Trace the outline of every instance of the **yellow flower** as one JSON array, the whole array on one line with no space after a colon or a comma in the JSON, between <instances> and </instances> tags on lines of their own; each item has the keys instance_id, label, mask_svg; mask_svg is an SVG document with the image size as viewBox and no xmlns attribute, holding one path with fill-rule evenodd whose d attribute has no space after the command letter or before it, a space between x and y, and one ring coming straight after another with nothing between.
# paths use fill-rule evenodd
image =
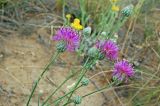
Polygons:
<instances>
[{"instance_id":1,"label":"yellow flower","mask_svg":"<svg viewBox=\"0 0 160 106\"><path fill-rule=\"evenodd\" d=\"M80 24L80 20L77 18L75 18L74 21L74 23L79 24Z\"/></svg>"},{"instance_id":2,"label":"yellow flower","mask_svg":"<svg viewBox=\"0 0 160 106\"><path fill-rule=\"evenodd\" d=\"M80 21L77 17L76 20L75 18L73 23L71 23L71 27L75 28L77 30L82 30L84 28L82 27L84 26L80 25Z\"/></svg>"},{"instance_id":3,"label":"yellow flower","mask_svg":"<svg viewBox=\"0 0 160 106\"><path fill-rule=\"evenodd\" d=\"M112 7L112 11L119 11L120 10L118 6L114 5Z\"/></svg>"},{"instance_id":4,"label":"yellow flower","mask_svg":"<svg viewBox=\"0 0 160 106\"><path fill-rule=\"evenodd\" d=\"M82 30L83 28L83 26L79 24L73 23L71 23L71 27L72 27L78 30Z\"/></svg>"},{"instance_id":5,"label":"yellow flower","mask_svg":"<svg viewBox=\"0 0 160 106\"><path fill-rule=\"evenodd\" d=\"M118 0L110 0L113 2L118 2Z\"/></svg>"},{"instance_id":6,"label":"yellow flower","mask_svg":"<svg viewBox=\"0 0 160 106\"><path fill-rule=\"evenodd\" d=\"M66 17L69 21L71 18L71 14L67 14Z\"/></svg>"}]
</instances>

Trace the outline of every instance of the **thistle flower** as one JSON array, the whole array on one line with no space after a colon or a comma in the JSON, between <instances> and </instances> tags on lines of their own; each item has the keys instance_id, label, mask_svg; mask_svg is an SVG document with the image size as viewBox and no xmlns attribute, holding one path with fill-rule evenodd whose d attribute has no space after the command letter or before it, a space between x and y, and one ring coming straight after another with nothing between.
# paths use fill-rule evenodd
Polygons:
<instances>
[{"instance_id":1,"label":"thistle flower","mask_svg":"<svg viewBox=\"0 0 160 106\"><path fill-rule=\"evenodd\" d=\"M73 23L71 23L71 27L77 30L82 30L84 28L82 27L84 26L80 25L80 21L77 17L76 20L75 18Z\"/></svg>"},{"instance_id":2,"label":"thistle flower","mask_svg":"<svg viewBox=\"0 0 160 106\"><path fill-rule=\"evenodd\" d=\"M115 63L114 67L113 76L117 78L119 79L117 80L123 81L121 80L126 79L127 82L128 78L133 76L134 74L134 70L131 64L129 64L127 60L123 60L121 61L120 61L116 63Z\"/></svg>"},{"instance_id":3,"label":"thistle flower","mask_svg":"<svg viewBox=\"0 0 160 106\"><path fill-rule=\"evenodd\" d=\"M118 6L114 5L113 5L111 9L112 9L112 11L118 12L120 10Z\"/></svg>"},{"instance_id":4,"label":"thistle flower","mask_svg":"<svg viewBox=\"0 0 160 106\"><path fill-rule=\"evenodd\" d=\"M68 50L69 51L73 51L78 48L80 42L80 38L77 32L73 29L69 27L62 27L56 32L55 36L52 37L52 40L61 41L63 41L65 43L67 51Z\"/></svg>"},{"instance_id":5,"label":"thistle flower","mask_svg":"<svg viewBox=\"0 0 160 106\"><path fill-rule=\"evenodd\" d=\"M118 57L118 47L115 42L114 42L110 40L106 41L103 41L97 42L96 47L101 51L99 52L103 53L106 57L107 58L110 60L116 60Z\"/></svg>"}]
</instances>

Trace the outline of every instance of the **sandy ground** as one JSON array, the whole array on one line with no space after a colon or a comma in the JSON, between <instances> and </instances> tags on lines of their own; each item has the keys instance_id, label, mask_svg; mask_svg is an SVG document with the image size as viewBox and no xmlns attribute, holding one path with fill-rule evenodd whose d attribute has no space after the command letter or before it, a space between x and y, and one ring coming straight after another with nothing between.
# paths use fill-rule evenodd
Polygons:
<instances>
[{"instance_id":1,"label":"sandy ground","mask_svg":"<svg viewBox=\"0 0 160 106\"><path fill-rule=\"evenodd\" d=\"M2 36L1 39L2 41L0 47L1 58L0 61L0 106L23 106L25 105L31 90L32 84L33 86L33 81L36 80L41 71L42 71L43 67L48 61L51 56L54 52L54 46L55 42L50 41L50 36L47 32L47 31L42 28L41 29L37 29L32 35L28 36L14 34L6 36L7 37ZM43 96L45 96L40 99L42 100L46 98L44 97L47 96L49 91L56 88L57 85L64 80L67 75L72 67L72 65L77 65L77 67L81 66L78 64L80 64L77 60L77 58L74 53L66 53L61 55L59 60L57 60L56 64L52 66L50 70L41 81L40 84L37 89L31 104L31 106L36 106L37 104L37 96L40 91L43 91ZM97 94L94 96L90 96L84 99L81 105L79 106L106 106L106 99L113 99L111 98L106 98L105 94ZM104 76L103 75L101 79L95 78L92 79L92 83L89 84L89 86L80 89L77 93L79 95L83 95L92 91L96 89L96 86L103 86L104 82ZM68 90L66 86L70 85L75 82L76 78L73 78L65 85L57 95L62 95L64 91ZM87 76L93 76L96 72L97 71L93 72L89 72ZM100 85L96 85L97 81L102 83L97 83ZM106 93L109 94L108 92L111 92L111 90Z\"/></svg>"},{"instance_id":2,"label":"sandy ground","mask_svg":"<svg viewBox=\"0 0 160 106\"><path fill-rule=\"evenodd\" d=\"M41 73L44 66L48 61L51 56L55 51L55 42L50 40L50 33L49 29L40 28L26 27L23 26L20 28L24 30L17 32L13 32L0 36L0 106L25 106L27 100L34 82L37 78L40 73ZM66 77L73 66L80 67L81 65L78 57L74 53L70 53L66 52L66 53L62 54L55 64L51 67L49 72L45 75L41 81L31 102L31 106L37 106L37 98L40 91L43 91L43 96L40 101L44 100L51 90L56 88ZM159 61L158 57L152 49L154 45L159 43L151 42L150 45L152 46L148 46L144 43L144 32L139 27L135 27L134 36L131 41L133 45L125 44L129 46L125 53L130 57L133 57L133 61L143 60L142 66L149 70L150 73L154 73L154 72L158 65L157 64ZM133 106L131 105L125 105L125 104L129 97L128 89L123 88L115 90L113 89L107 90L103 93L98 94L85 98L80 106ZM108 74L103 74L92 78L90 83L88 87L82 88L75 93L78 95L83 95L89 92L94 90L98 87L101 87L107 84L107 80L110 80L110 73L106 73ZM107 64L102 62L102 67L95 68L94 71L87 72L87 76L90 77L101 71L110 71L111 68ZM74 77L53 97L53 101L59 95L63 95L64 91L68 91L67 86L72 84L76 81L76 77ZM125 33L124 31L121 31L120 35L119 45L122 48L122 44L120 42L123 42ZM136 75L136 81L141 81L142 85L145 83L139 79L142 79L142 76L138 79ZM41 20L37 20L36 22L41 24ZM136 92L133 89L132 93ZM150 77L143 77L147 79Z\"/></svg>"}]
</instances>

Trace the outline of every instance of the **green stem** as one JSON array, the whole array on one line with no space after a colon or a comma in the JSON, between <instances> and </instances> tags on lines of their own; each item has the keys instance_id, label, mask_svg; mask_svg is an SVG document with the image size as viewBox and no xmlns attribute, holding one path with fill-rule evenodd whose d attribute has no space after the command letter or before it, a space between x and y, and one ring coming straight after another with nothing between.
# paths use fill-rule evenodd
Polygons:
<instances>
[{"instance_id":1,"label":"green stem","mask_svg":"<svg viewBox=\"0 0 160 106\"><path fill-rule=\"evenodd\" d=\"M73 102L74 101L70 101L66 103L62 106L66 105L65 106Z\"/></svg>"},{"instance_id":2,"label":"green stem","mask_svg":"<svg viewBox=\"0 0 160 106\"><path fill-rule=\"evenodd\" d=\"M80 5L81 15L82 25L85 26L85 20L86 22L85 17L86 13L85 8L85 4L86 6L85 0L79 0Z\"/></svg>"},{"instance_id":3,"label":"green stem","mask_svg":"<svg viewBox=\"0 0 160 106\"><path fill-rule=\"evenodd\" d=\"M92 95L96 93L100 93L104 91L106 89L112 86L117 82L115 81L109 84L109 85L102 88L89 93L81 97L84 98L88 96ZM74 101L69 101L71 102L68 102L62 106L67 105L73 102Z\"/></svg>"},{"instance_id":4,"label":"green stem","mask_svg":"<svg viewBox=\"0 0 160 106\"><path fill-rule=\"evenodd\" d=\"M75 73L71 75L66 78L57 88L57 89L52 92L51 95L49 95L47 99L43 102L42 106L44 106L53 95L66 83L69 79L75 75Z\"/></svg>"},{"instance_id":5,"label":"green stem","mask_svg":"<svg viewBox=\"0 0 160 106\"><path fill-rule=\"evenodd\" d=\"M38 96L38 106L40 106L40 99L42 95L41 92Z\"/></svg>"},{"instance_id":6,"label":"green stem","mask_svg":"<svg viewBox=\"0 0 160 106\"><path fill-rule=\"evenodd\" d=\"M62 4L63 2L62 7L62 15L64 22L66 22L65 13L65 7L66 3L65 5L65 0L62 0Z\"/></svg>"},{"instance_id":7,"label":"green stem","mask_svg":"<svg viewBox=\"0 0 160 106\"><path fill-rule=\"evenodd\" d=\"M106 86L102 88L89 93L81 97L84 98L88 96L92 95L96 93L100 93L104 91L102 90L106 90L104 89L108 88L114 84L115 83L112 83L108 86Z\"/></svg>"},{"instance_id":8,"label":"green stem","mask_svg":"<svg viewBox=\"0 0 160 106\"><path fill-rule=\"evenodd\" d=\"M80 76L78 80L73 89L73 90L70 95L67 101L68 103L73 94L76 89L77 85L78 86L86 72L87 72L86 66L89 60L89 59L88 57L84 65L80 74ZM64 106L66 106L65 104Z\"/></svg>"},{"instance_id":9,"label":"green stem","mask_svg":"<svg viewBox=\"0 0 160 106\"><path fill-rule=\"evenodd\" d=\"M121 26L124 25L125 21L126 23L127 17L121 16L119 20L115 23L118 23L114 25L111 30L110 35L111 36L120 29Z\"/></svg>"},{"instance_id":10,"label":"green stem","mask_svg":"<svg viewBox=\"0 0 160 106\"><path fill-rule=\"evenodd\" d=\"M29 106L30 101L32 97L37 86L39 82L43 76L44 74L48 69L55 61L59 54L59 52L55 52L57 53L55 55L51 57L50 61L45 67L43 71L38 78L38 79L35 83L30 95L28 100L26 106Z\"/></svg>"}]
</instances>

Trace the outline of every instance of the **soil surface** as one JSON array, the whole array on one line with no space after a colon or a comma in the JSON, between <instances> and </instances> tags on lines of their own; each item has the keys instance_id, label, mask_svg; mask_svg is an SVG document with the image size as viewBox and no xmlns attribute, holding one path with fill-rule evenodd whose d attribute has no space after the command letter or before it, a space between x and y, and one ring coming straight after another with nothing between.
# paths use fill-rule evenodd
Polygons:
<instances>
[{"instance_id":1,"label":"soil surface","mask_svg":"<svg viewBox=\"0 0 160 106\"><path fill-rule=\"evenodd\" d=\"M0 64L0 106L23 106L25 105L32 88L34 82L42 71L43 68L50 58L55 51L54 48L55 42L50 40L50 35L47 30L43 28L40 28L35 30L32 34L28 36L15 33L13 33L7 36L1 36L1 40L2 40L0 48L1 57ZM65 52L67 53L62 54L55 64L51 67L49 72L44 76L40 83L38 87L31 103L31 106L36 106L37 104L37 99L39 92L42 92L43 98L42 96L41 100L44 100L45 98L51 90L55 89L66 77L69 73L69 71L73 68L72 66L80 67L80 63L74 53L69 53ZM111 89L105 93L101 93L93 95L95 96L90 96L85 98L80 106L106 106L106 99L112 99L111 97L107 98L107 95L111 95L113 93L107 93L113 90ZM76 92L79 95L83 95L90 92L94 90L99 86L103 86L103 80L105 80L104 76L101 76L101 78L95 77L92 78L90 83L89 86L81 88L80 90ZM57 97L57 95L61 95L69 89L66 87L71 85L75 82L76 78L76 77L70 80L60 91L53 99ZM100 70L98 68L96 71L88 72L88 77L92 76Z\"/></svg>"}]
</instances>

